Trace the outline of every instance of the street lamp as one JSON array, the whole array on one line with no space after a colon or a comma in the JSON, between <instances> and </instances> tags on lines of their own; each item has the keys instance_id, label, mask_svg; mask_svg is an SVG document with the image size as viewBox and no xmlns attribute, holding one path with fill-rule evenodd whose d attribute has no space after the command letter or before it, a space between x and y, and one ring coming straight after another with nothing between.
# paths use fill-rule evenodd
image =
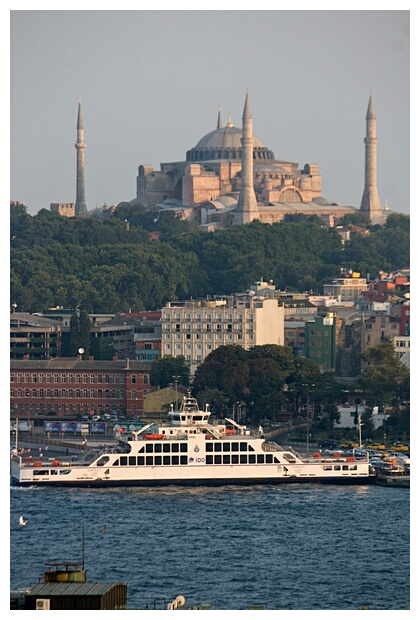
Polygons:
<instances>
[{"instance_id":1,"label":"street lamp","mask_svg":"<svg viewBox=\"0 0 420 620\"><path fill-rule=\"evenodd\" d=\"M313 384L302 384L302 387L307 388L307 414L306 435L306 453L309 454L309 396L310 392L309 388L314 387L315 387L315 384L311 383Z\"/></svg>"},{"instance_id":2,"label":"street lamp","mask_svg":"<svg viewBox=\"0 0 420 620\"><path fill-rule=\"evenodd\" d=\"M178 381L180 377L181 376L176 375L171 377L173 378L175 384L176 398L176 410L178 410L178 390L177 392Z\"/></svg>"},{"instance_id":3,"label":"street lamp","mask_svg":"<svg viewBox=\"0 0 420 620\"><path fill-rule=\"evenodd\" d=\"M240 404L240 401L237 401L233 406L233 419L235 422L235 411L235 407ZM239 421L240 420L236 420L238 423ZM237 412L239 410L237 409L236 409Z\"/></svg>"}]
</instances>

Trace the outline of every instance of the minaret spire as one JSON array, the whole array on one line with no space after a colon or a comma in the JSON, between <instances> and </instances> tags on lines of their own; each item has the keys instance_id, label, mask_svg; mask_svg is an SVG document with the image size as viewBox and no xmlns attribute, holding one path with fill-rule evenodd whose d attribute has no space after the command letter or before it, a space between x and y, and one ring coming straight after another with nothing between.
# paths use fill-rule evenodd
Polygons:
<instances>
[{"instance_id":1,"label":"minaret spire","mask_svg":"<svg viewBox=\"0 0 420 620\"><path fill-rule=\"evenodd\" d=\"M247 90L242 120L242 139L241 137L242 151L241 188L237 206L235 210L235 223L242 224L249 223L255 219L259 219L259 211L255 194L253 182L253 130L252 115L249 102L248 92Z\"/></svg>"},{"instance_id":2,"label":"minaret spire","mask_svg":"<svg viewBox=\"0 0 420 620\"><path fill-rule=\"evenodd\" d=\"M217 125L217 129L221 129L222 128L221 113L220 105L219 104L218 111L218 116Z\"/></svg>"},{"instance_id":3,"label":"minaret spire","mask_svg":"<svg viewBox=\"0 0 420 620\"><path fill-rule=\"evenodd\" d=\"M77 141L75 145L77 152L76 190L76 194L75 215L78 216L87 214L87 209L85 197L84 161L84 150L86 146L84 142L84 127L81 106L81 101L79 97L78 109L77 128Z\"/></svg>"},{"instance_id":4,"label":"minaret spire","mask_svg":"<svg viewBox=\"0 0 420 620\"><path fill-rule=\"evenodd\" d=\"M366 118L365 156L365 183L363 195L360 208L360 212L366 213L369 217L372 224L383 224L382 210L377 189L377 147L376 124L376 114L374 108L372 94L370 95Z\"/></svg>"}]
</instances>

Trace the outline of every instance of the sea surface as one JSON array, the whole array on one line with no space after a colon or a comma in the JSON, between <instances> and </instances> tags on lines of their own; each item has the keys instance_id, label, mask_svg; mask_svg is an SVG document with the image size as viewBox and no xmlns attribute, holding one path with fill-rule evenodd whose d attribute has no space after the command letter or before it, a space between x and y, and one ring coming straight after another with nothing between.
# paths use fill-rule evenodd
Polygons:
<instances>
[{"instance_id":1,"label":"sea surface","mask_svg":"<svg viewBox=\"0 0 420 620\"><path fill-rule=\"evenodd\" d=\"M268 610L288 609L295 610L410 610L410 489L374 486L346 486L297 484L272 486L197 488L170 487L163 489L96 489L10 488L10 589L33 586L44 574L45 562L84 561L88 581L128 582L127 601L129 609L161 608L180 594L186 598L186 605L197 606L209 601L213 610L245 610L261 606ZM25 526L18 525L20 514L28 520Z\"/></svg>"}]
</instances>

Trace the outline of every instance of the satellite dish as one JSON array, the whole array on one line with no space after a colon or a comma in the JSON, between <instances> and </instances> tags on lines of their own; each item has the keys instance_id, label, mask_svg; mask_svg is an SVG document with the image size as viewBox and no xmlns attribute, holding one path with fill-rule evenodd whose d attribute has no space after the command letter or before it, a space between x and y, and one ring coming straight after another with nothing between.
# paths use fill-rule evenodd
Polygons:
<instances>
[{"instance_id":1,"label":"satellite dish","mask_svg":"<svg viewBox=\"0 0 420 620\"><path fill-rule=\"evenodd\" d=\"M79 348L78 351L79 354L83 354L84 353L84 349L83 348Z\"/></svg>"}]
</instances>

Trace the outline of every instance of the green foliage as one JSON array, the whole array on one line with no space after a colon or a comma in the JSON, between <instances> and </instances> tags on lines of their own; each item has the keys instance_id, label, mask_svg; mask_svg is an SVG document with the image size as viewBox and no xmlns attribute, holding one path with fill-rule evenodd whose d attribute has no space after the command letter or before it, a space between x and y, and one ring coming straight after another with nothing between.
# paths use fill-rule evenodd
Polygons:
<instances>
[{"instance_id":1,"label":"green foliage","mask_svg":"<svg viewBox=\"0 0 420 620\"><path fill-rule=\"evenodd\" d=\"M178 385L189 386L190 381L189 366L186 364L184 356L179 356L175 357L169 356L153 359L150 375L151 386L162 388L177 384Z\"/></svg>"},{"instance_id":2,"label":"green foliage","mask_svg":"<svg viewBox=\"0 0 420 620\"><path fill-rule=\"evenodd\" d=\"M363 422L369 428L371 424L371 413L374 406L378 407L380 412L384 411L385 406L392 406L394 410L394 426L398 427L399 423L406 427L409 423L409 415L407 419L407 411L409 411L410 389L410 370L400 360L391 343L384 343L368 349L362 355L362 359L368 366L357 379L357 386L363 392L368 409L366 415L363 416Z\"/></svg>"},{"instance_id":3,"label":"green foliage","mask_svg":"<svg viewBox=\"0 0 420 620\"><path fill-rule=\"evenodd\" d=\"M337 230L326 228L318 217L292 217L270 226L257 221L245 226L235 226L209 233L181 219L171 212L158 212L122 203L110 218L65 218L44 208L35 216L28 215L24 206L10 207L11 246L10 271L11 297L21 312L41 312L58 305L68 308L80 308L92 312L114 313L118 311L159 309L168 301L242 292L262 277L273 280L277 288L322 293L324 283L339 276L341 267L349 268L367 275L409 266L409 220L408 216L390 215L385 227L370 228L370 235L352 234L350 241L343 246ZM150 237L150 231L159 231L160 239Z\"/></svg>"}]
</instances>

